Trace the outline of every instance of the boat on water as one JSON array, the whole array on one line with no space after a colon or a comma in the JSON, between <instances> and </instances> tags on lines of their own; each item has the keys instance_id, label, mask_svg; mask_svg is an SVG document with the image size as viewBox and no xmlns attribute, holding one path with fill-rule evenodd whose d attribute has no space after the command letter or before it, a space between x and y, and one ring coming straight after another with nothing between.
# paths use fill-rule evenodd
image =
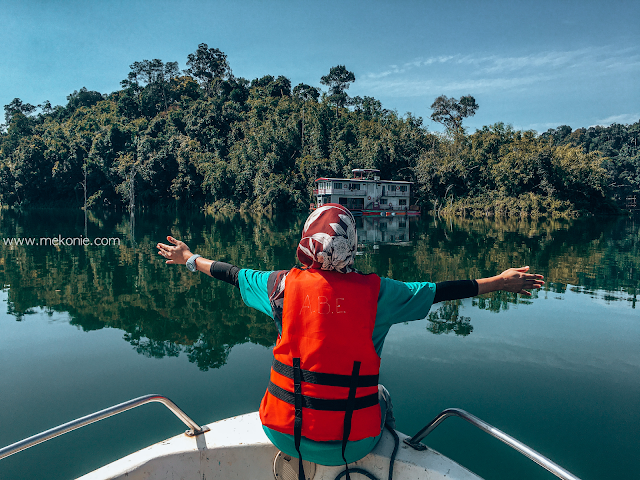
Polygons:
<instances>
[{"instance_id":1,"label":"boat on water","mask_svg":"<svg viewBox=\"0 0 640 480\"><path fill-rule=\"evenodd\" d=\"M379 175L380 171L376 169L352 169L352 178L343 178L323 177L316 179L314 193L316 197L316 204L311 206L312 210L328 203L336 203L344 206L355 215L372 216L419 215L420 209L411 203L411 194L412 182L404 181L381 180Z\"/></svg>"},{"instance_id":2,"label":"boat on water","mask_svg":"<svg viewBox=\"0 0 640 480\"><path fill-rule=\"evenodd\" d=\"M79 480L156 480L173 479L224 480L233 478L260 480L298 480L298 460L277 450L265 435L257 412L229 418L200 427L168 398L158 395L146 395L77 419L0 449L0 460L28 448L86 425L151 402L162 403L190 428L186 432L140 450L82 476ZM578 478L529 447L476 417L460 409L446 409L412 438L387 427L374 450L362 459L349 465L350 476L356 480L367 478L374 480L482 480L479 476L420 442L448 416L460 417L515 449L563 480L579 480ZM306 480L339 480L347 475L344 466L323 466L303 461Z\"/></svg>"}]
</instances>

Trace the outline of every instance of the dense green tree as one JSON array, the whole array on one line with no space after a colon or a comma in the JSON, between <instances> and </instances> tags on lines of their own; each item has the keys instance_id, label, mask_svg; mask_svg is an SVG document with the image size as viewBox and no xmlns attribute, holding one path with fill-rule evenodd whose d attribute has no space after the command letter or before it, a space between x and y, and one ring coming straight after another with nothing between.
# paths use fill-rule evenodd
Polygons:
<instances>
[{"instance_id":1,"label":"dense green tree","mask_svg":"<svg viewBox=\"0 0 640 480\"><path fill-rule=\"evenodd\" d=\"M339 65L331 68L329 74L321 77L320 83L329 87L329 97L336 107L336 117L339 117L338 108L344 106L348 100L348 96L345 91L349 88L350 84L355 81L355 76L352 72L348 71L344 65Z\"/></svg>"},{"instance_id":2,"label":"dense green tree","mask_svg":"<svg viewBox=\"0 0 640 480\"><path fill-rule=\"evenodd\" d=\"M170 84L179 74L178 62L164 62L159 59L137 61L130 65L131 70L126 79L120 82L127 92L121 103L121 110L132 116L135 112L131 99L137 99L138 109L141 114L150 118L156 115L161 111L167 110L170 104L177 100L170 97Z\"/></svg>"},{"instance_id":3,"label":"dense green tree","mask_svg":"<svg viewBox=\"0 0 640 480\"><path fill-rule=\"evenodd\" d=\"M443 124L449 132L461 132L463 119L474 115L478 107L474 97L470 95L460 97L460 99L451 98L441 95L435 99L430 108L433 110L431 117L435 122Z\"/></svg>"},{"instance_id":4,"label":"dense green tree","mask_svg":"<svg viewBox=\"0 0 640 480\"><path fill-rule=\"evenodd\" d=\"M305 102L312 101L317 101L320 96L320 91L316 88L303 83L300 83L294 87L293 92L293 96Z\"/></svg>"},{"instance_id":5,"label":"dense green tree","mask_svg":"<svg viewBox=\"0 0 640 480\"><path fill-rule=\"evenodd\" d=\"M586 153L596 153L604 157L603 165L606 169L610 178L608 188L610 196L621 206L625 206L627 197L640 196L640 121L630 125L613 124L608 127L598 126L573 130L568 126L562 126L555 129L550 129L540 137L556 145L568 145L581 148Z\"/></svg>"},{"instance_id":6,"label":"dense green tree","mask_svg":"<svg viewBox=\"0 0 640 480\"><path fill-rule=\"evenodd\" d=\"M89 91L86 87L82 87L79 91L75 91L71 94L67 96L68 103L67 108L68 112L71 113L80 107L90 107L96 104L103 99L103 95L96 91Z\"/></svg>"},{"instance_id":7,"label":"dense green tree","mask_svg":"<svg viewBox=\"0 0 640 480\"><path fill-rule=\"evenodd\" d=\"M4 106L5 116L5 122L9 124L15 114L19 113L25 116L29 116L36 111L37 107L28 103L23 102L20 98L14 98L9 104Z\"/></svg>"},{"instance_id":8,"label":"dense green tree","mask_svg":"<svg viewBox=\"0 0 640 480\"><path fill-rule=\"evenodd\" d=\"M197 80L204 88L208 95L212 95L215 91L214 85L214 80L229 80L233 79L232 71L228 63L226 54L215 48L209 48L206 43L200 43L196 52L188 55L187 66L190 67L184 71Z\"/></svg>"}]
</instances>

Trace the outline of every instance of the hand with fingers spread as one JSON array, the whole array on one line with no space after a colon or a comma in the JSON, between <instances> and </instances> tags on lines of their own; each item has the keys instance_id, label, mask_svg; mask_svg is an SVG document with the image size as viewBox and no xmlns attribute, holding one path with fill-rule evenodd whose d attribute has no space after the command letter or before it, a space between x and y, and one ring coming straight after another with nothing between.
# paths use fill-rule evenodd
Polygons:
<instances>
[{"instance_id":1,"label":"hand with fingers spread","mask_svg":"<svg viewBox=\"0 0 640 480\"><path fill-rule=\"evenodd\" d=\"M501 290L517 293L529 296L532 294L529 290L541 288L544 285L543 276L538 274L528 274L529 266L518 268L511 268L503 272L498 276L502 278L503 284Z\"/></svg>"},{"instance_id":2,"label":"hand with fingers spread","mask_svg":"<svg viewBox=\"0 0 640 480\"><path fill-rule=\"evenodd\" d=\"M185 243L167 235L167 240L176 246L159 243L157 245L159 255L163 256L166 260L166 264L186 264L187 260L193 255Z\"/></svg>"},{"instance_id":3,"label":"hand with fingers spread","mask_svg":"<svg viewBox=\"0 0 640 480\"><path fill-rule=\"evenodd\" d=\"M531 296L531 292L529 290L541 288L544 285L543 276L538 274L528 274L529 266L517 268L511 268L496 276L477 280L478 286L478 294L481 294L499 290L522 294L522 295Z\"/></svg>"}]
</instances>

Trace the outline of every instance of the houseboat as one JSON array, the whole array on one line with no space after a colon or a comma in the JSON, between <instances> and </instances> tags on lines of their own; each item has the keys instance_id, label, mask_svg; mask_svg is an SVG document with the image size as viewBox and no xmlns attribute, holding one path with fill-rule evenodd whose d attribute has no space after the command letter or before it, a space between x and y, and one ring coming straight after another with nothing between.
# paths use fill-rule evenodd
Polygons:
<instances>
[{"instance_id":1,"label":"houseboat","mask_svg":"<svg viewBox=\"0 0 640 480\"><path fill-rule=\"evenodd\" d=\"M333 178L323 177L316 179L316 188L314 192L316 203L312 208L317 208L328 203L336 203L344 206L355 214L384 216L399 215L420 215L419 207L411 204L411 190L412 182L402 181L380 180L379 170L373 169L352 169L353 178Z\"/></svg>"}]
</instances>

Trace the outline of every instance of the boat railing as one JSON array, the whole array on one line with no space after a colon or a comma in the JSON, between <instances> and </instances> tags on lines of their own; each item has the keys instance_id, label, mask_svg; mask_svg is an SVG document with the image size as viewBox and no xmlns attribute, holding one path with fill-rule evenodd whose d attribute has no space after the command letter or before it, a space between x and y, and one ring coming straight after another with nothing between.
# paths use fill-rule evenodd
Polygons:
<instances>
[{"instance_id":1,"label":"boat railing","mask_svg":"<svg viewBox=\"0 0 640 480\"><path fill-rule=\"evenodd\" d=\"M189 429L184 433L189 436L196 436L209 431L209 427L205 426L201 427L180 409L176 404L166 397L159 395L149 394L105 409L74 420L25 439L8 446L0 449L0 460L11 455L28 448L79 428L145 404L153 402L158 402L163 404L181 420Z\"/></svg>"},{"instance_id":2,"label":"boat railing","mask_svg":"<svg viewBox=\"0 0 640 480\"><path fill-rule=\"evenodd\" d=\"M462 418L477 427L508 445L527 457L553 474L557 477L566 480L580 480L580 479L533 449L521 442L464 410L456 408L450 408L443 411L437 416L427 425L411 438L404 439L404 443L417 450L425 450L427 447L420 442L440 424L445 419L451 416L456 416Z\"/></svg>"}]
</instances>

